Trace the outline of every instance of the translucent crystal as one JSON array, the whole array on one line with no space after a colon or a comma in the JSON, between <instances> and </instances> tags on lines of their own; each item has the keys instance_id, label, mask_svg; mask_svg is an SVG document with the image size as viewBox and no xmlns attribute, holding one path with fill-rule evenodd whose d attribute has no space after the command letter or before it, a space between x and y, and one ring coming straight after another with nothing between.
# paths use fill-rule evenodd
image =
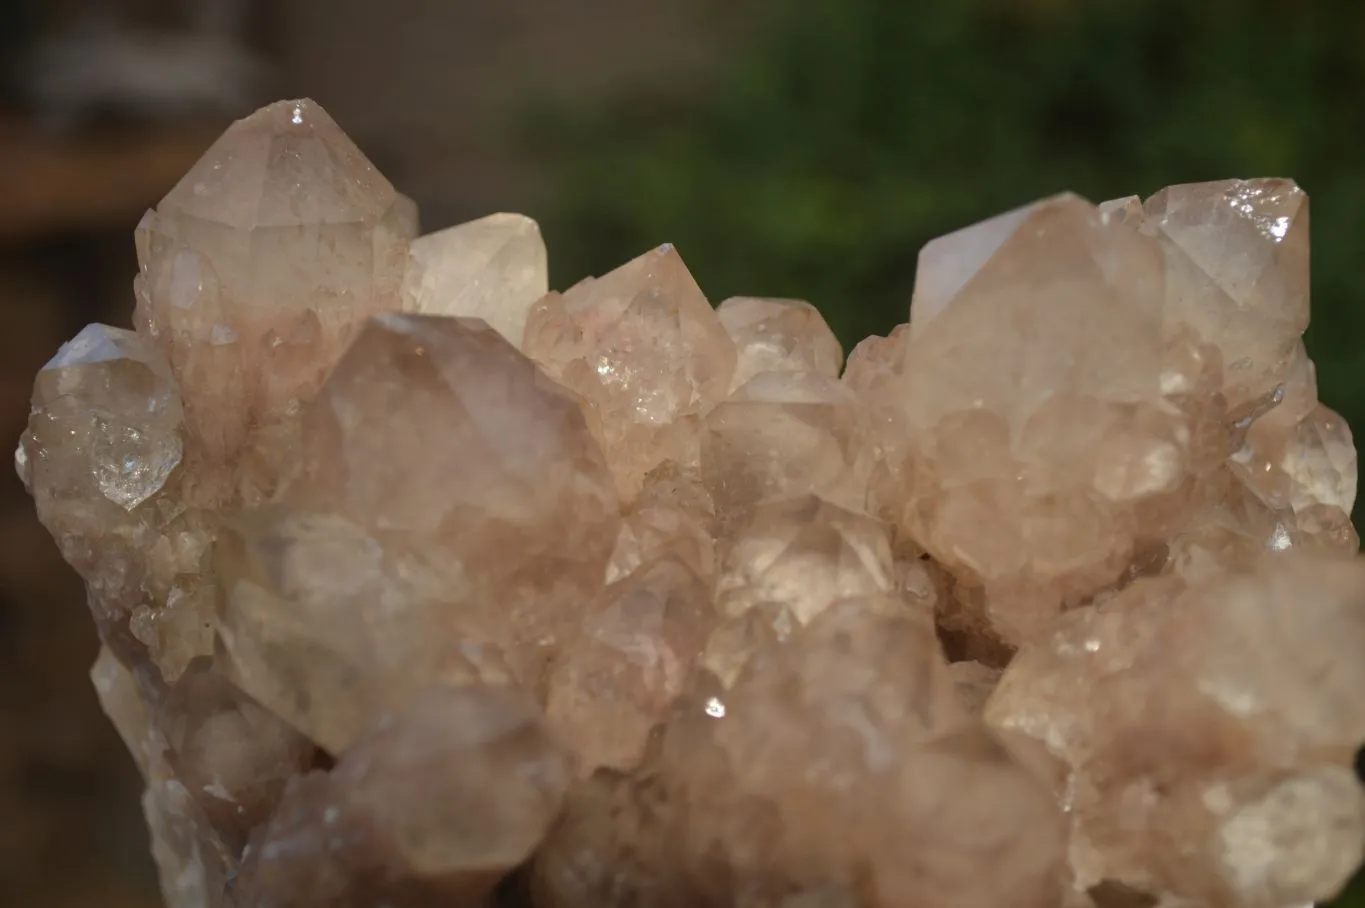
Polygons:
<instances>
[{"instance_id":1,"label":"translucent crystal","mask_svg":"<svg viewBox=\"0 0 1365 908\"><path fill-rule=\"evenodd\" d=\"M184 394L188 451L204 464L203 493L211 506L233 496L241 483L252 497L270 491L287 453L276 450L271 430L316 391L330 368L369 314L399 308L399 291L414 223L410 207L318 104L301 100L276 103L232 125L145 219L140 229L139 256L146 291L139 305L139 326L164 349Z\"/></svg>"},{"instance_id":2,"label":"translucent crystal","mask_svg":"<svg viewBox=\"0 0 1365 908\"><path fill-rule=\"evenodd\" d=\"M102 647L90 678L144 780L143 807L164 899L171 908L482 908L514 902L544 908L977 908L1289 908L1331 899L1361 860L1365 839L1361 759L1365 576L1353 525L1358 460L1349 428L1321 401L1307 347L1307 205L1288 180L1222 181L1093 205L1070 194L1042 200L932 241L921 251L909 322L857 345L848 357L808 303L735 297L714 310L669 245L559 293L547 293L545 247L532 220L497 214L418 238L420 216L315 104L275 104L234 125L136 230L135 332L91 325L40 371L14 466L62 553L83 578Z\"/></svg>"},{"instance_id":3,"label":"translucent crystal","mask_svg":"<svg viewBox=\"0 0 1365 908\"><path fill-rule=\"evenodd\" d=\"M523 350L565 385L582 395L600 418L605 449L624 498L632 499L648 471L669 460L684 462L694 457L688 437L696 432L679 424L684 417L707 410L726 396L735 370L736 348L673 246L667 244L640 256L604 276L575 285L562 295L551 294L535 306L528 317Z\"/></svg>"},{"instance_id":4,"label":"translucent crystal","mask_svg":"<svg viewBox=\"0 0 1365 908\"><path fill-rule=\"evenodd\" d=\"M1200 466L1192 460L1191 417L1163 395L1162 258L1157 244L1073 196L1058 196L933 241L921 253L909 342L897 385L901 438L887 467L893 520L950 569L984 589L993 622L1009 640L1039 635L1064 603L1079 601L1116 579L1147 536L1159 536L1188 506L1187 483Z\"/></svg>"},{"instance_id":5,"label":"translucent crystal","mask_svg":"<svg viewBox=\"0 0 1365 908\"><path fill-rule=\"evenodd\" d=\"M381 715L329 772L297 776L283 794L271 820L259 828L232 890L238 905L304 905L325 898L329 904L352 906L383 904L479 904L501 877L526 859L557 816L570 776L568 758L551 738L529 697L510 687L473 687L429 689L401 711Z\"/></svg>"},{"instance_id":6,"label":"translucent crystal","mask_svg":"<svg viewBox=\"0 0 1365 908\"><path fill-rule=\"evenodd\" d=\"M843 364L843 351L838 341L818 311L807 302L796 300L747 297L732 297L715 307L718 318L735 345L738 359L731 389L738 388L760 373L772 371L814 372L837 379Z\"/></svg>"},{"instance_id":7,"label":"translucent crystal","mask_svg":"<svg viewBox=\"0 0 1365 908\"><path fill-rule=\"evenodd\" d=\"M707 635L716 622L708 587L686 563L667 555L644 566L608 587L591 609L581 633L559 655L549 675L546 714L552 726L576 755L580 773L586 775L600 767L629 771L641 761L651 730L667 716L675 700L682 692Z\"/></svg>"},{"instance_id":8,"label":"translucent crystal","mask_svg":"<svg viewBox=\"0 0 1365 908\"><path fill-rule=\"evenodd\" d=\"M205 517L182 507L183 412L176 384L160 352L131 331L91 324L61 348L35 380L29 426L19 445L39 518L52 534L66 558L91 587L90 603L103 639L130 665L151 657L170 681L196 656L211 652L211 629L206 633L199 558L209 540ZM166 639L140 636L130 622L137 613L157 621L176 592L191 594L185 602L186 632Z\"/></svg>"},{"instance_id":9,"label":"translucent crystal","mask_svg":"<svg viewBox=\"0 0 1365 908\"><path fill-rule=\"evenodd\" d=\"M811 371L763 372L747 382L706 416L701 461L702 476L722 519L730 518L765 499L814 494L846 507L861 508L865 500L870 461L864 455L864 439L855 396L835 378Z\"/></svg>"},{"instance_id":10,"label":"translucent crystal","mask_svg":"<svg viewBox=\"0 0 1365 908\"><path fill-rule=\"evenodd\" d=\"M373 320L334 370L305 415L300 470L276 503L239 519L219 554L225 585L220 631L244 689L334 752L344 747L370 714L441 678L490 680L482 667L468 665L468 646L491 644L505 652L514 676L535 690L556 647L578 629L586 605L600 588L617 531L618 506L605 463L575 400L482 321L391 314Z\"/></svg>"},{"instance_id":11,"label":"translucent crystal","mask_svg":"<svg viewBox=\"0 0 1365 908\"><path fill-rule=\"evenodd\" d=\"M891 593L894 589L893 563L885 527L867 515L838 507L811 496L768 502L753 509L724 550L716 586L716 605L722 614L734 617L767 602L783 607L799 624L807 624L835 601L851 597Z\"/></svg>"},{"instance_id":12,"label":"translucent crystal","mask_svg":"<svg viewBox=\"0 0 1365 908\"><path fill-rule=\"evenodd\" d=\"M1036 738L1068 764L1072 825L1071 860L1082 886L1108 878L1146 891L1216 904L1268 906L1325 901L1344 883L1361 859L1365 830L1365 796L1350 768L1365 731L1365 713L1356 694L1365 679L1356 654L1365 643L1365 623L1357 606L1365 590L1365 568L1360 563L1287 557L1265 564L1255 574L1223 576L1191 585L1176 577L1141 580L1101 605L1067 616L1050 640L1024 648L1010 665L985 710L989 723Z\"/></svg>"},{"instance_id":13,"label":"translucent crystal","mask_svg":"<svg viewBox=\"0 0 1365 908\"><path fill-rule=\"evenodd\" d=\"M521 348L527 315L532 305L548 292L546 249L535 221L522 215L499 213L420 237L412 243L410 258L402 285L403 309L414 313L481 318L517 348Z\"/></svg>"},{"instance_id":14,"label":"translucent crystal","mask_svg":"<svg viewBox=\"0 0 1365 908\"><path fill-rule=\"evenodd\" d=\"M1178 185L1161 190L1144 204L1144 231L1160 239L1166 259L1167 320L1187 324L1221 348L1226 367L1225 392L1233 407L1273 392L1284 376L1296 344L1309 320L1309 208L1307 195L1289 179L1257 179Z\"/></svg>"},{"instance_id":15,"label":"translucent crystal","mask_svg":"<svg viewBox=\"0 0 1365 908\"><path fill-rule=\"evenodd\" d=\"M689 827L674 861L695 861L696 887L716 898L727 890L793 894L833 887L857 887L866 905L983 904L1054 905L1061 887L1062 818L1049 793L963 712L929 623L847 602L828 609L783 646L767 650L723 697L724 716L684 720L665 732L664 763L688 808ZM706 877L704 858L729 866L728 874ZM984 824L971 819L979 810L993 818ZM993 872L979 871L988 853ZM706 848L703 854L688 855L687 847Z\"/></svg>"}]
</instances>

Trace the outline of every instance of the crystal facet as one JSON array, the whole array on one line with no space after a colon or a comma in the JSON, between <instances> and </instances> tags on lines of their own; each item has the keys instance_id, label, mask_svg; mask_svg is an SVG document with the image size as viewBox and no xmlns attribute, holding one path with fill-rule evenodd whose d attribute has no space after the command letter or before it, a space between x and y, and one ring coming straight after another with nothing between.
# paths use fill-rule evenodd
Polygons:
<instances>
[{"instance_id":1,"label":"crystal facet","mask_svg":"<svg viewBox=\"0 0 1365 908\"><path fill-rule=\"evenodd\" d=\"M804 302L740 296L712 308L671 245L554 294L537 224L503 213L419 237L420 216L313 102L277 103L232 126L137 229L136 331L90 325L40 371L14 466L64 557L83 578L102 647L90 679L142 777L151 851L169 908L614 908L977 908L1290 908L1332 898L1364 852L1365 567L1351 520L1359 466L1350 428L1321 401L1307 347L1308 199L1286 179L1194 184L1094 205L1069 194L1042 200L932 241L921 250L909 322L843 352L816 309Z\"/></svg>"},{"instance_id":2,"label":"crystal facet","mask_svg":"<svg viewBox=\"0 0 1365 908\"><path fill-rule=\"evenodd\" d=\"M521 348L529 308L548 292L546 250L536 222L520 214L496 214L420 237L412 243L410 259L402 287L403 309L414 313L481 318L515 346Z\"/></svg>"}]
</instances>

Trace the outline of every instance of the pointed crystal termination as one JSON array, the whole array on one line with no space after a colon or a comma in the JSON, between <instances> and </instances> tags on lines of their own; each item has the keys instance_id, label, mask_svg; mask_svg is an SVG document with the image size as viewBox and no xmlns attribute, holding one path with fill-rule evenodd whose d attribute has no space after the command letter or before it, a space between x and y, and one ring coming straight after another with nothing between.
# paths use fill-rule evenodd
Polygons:
<instances>
[{"instance_id":1,"label":"pointed crystal termination","mask_svg":"<svg viewBox=\"0 0 1365 908\"><path fill-rule=\"evenodd\" d=\"M1081 601L1118 578L1143 540L1146 515L1188 508L1185 490L1200 465L1192 463L1190 416L1162 396L1162 257L1155 241L1109 219L1077 196L1059 196L934 241L923 249L899 398L904 432L903 495L896 523L959 577L985 589L988 609L1005 639L1017 642L1041 633L1063 604Z\"/></svg>"},{"instance_id":2,"label":"pointed crystal termination","mask_svg":"<svg viewBox=\"0 0 1365 908\"><path fill-rule=\"evenodd\" d=\"M755 376L707 414L701 450L702 476L722 522L728 522L765 499L813 494L845 507L861 509L865 503L871 458L865 456L864 428L854 394L834 377L812 371L772 371Z\"/></svg>"},{"instance_id":3,"label":"pointed crystal termination","mask_svg":"<svg viewBox=\"0 0 1365 908\"><path fill-rule=\"evenodd\" d=\"M610 584L627 576L646 563L664 555L672 555L686 564L700 577L710 583L715 577L715 542L711 529L715 516L714 505L698 477L671 464L667 464L647 475L643 489L633 507L623 514L617 541L607 568L606 582Z\"/></svg>"},{"instance_id":4,"label":"pointed crystal termination","mask_svg":"<svg viewBox=\"0 0 1365 908\"><path fill-rule=\"evenodd\" d=\"M128 664L138 664L150 655L170 681L193 657L211 652L212 633L199 609L203 588L197 580L198 558L211 540L200 514L187 512L178 505L183 445L183 415L177 387L161 351L131 331L93 323L64 345L36 377L29 424L19 447L39 517L69 562L89 585L89 603L102 639ZM159 635L154 626L163 621L177 626L177 634Z\"/></svg>"},{"instance_id":5,"label":"pointed crystal termination","mask_svg":"<svg viewBox=\"0 0 1365 908\"><path fill-rule=\"evenodd\" d=\"M844 509L810 495L762 503L750 511L723 552L716 585L716 607L727 617L737 617L766 603L784 610L797 624L807 624L838 600L853 597L889 595L894 591L893 560L884 525L863 513Z\"/></svg>"},{"instance_id":6,"label":"pointed crystal termination","mask_svg":"<svg viewBox=\"0 0 1365 908\"><path fill-rule=\"evenodd\" d=\"M291 907L324 904L358 908L377 904L478 906L504 875L527 859L558 815L571 776L568 755L554 742L530 697L511 687L430 688L403 710L380 716L328 772L297 776L285 791L271 820L260 827L231 893L234 908Z\"/></svg>"},{"instance_id":7,"label":"pointed crystal termination","mask_svg":"<svg viewBox=\"0 0 1365 908\"><path fill-rule=\"evenodd\" d=\"M402 287L403 309L413 313L481 318L519 349L522 345L527 316L531 306L548 292L547 253L536 221L522 215L499 213L420 237L412 243L410 258Z\"/></svg>"},{"instance_id":8,"label":"pointed crystal termination","mask_svg":"<svg viewBox=\"0 0 1365 908\"><path fill-rule=\"evenodd\" d=\"M1222 349L1226 370L1224 391L1233 409L1268 395L1283 381L1295 347L1309 320L1309 207L1307 195L1289 179L1257 179L1178 185L1163 189L1145 203L1143 230L1160 239L1166 256L1167 320L1186 324Z\"/></svg>"},{"instance_id":9,"label":"pointed crystal termination","mask_svg":"<svg viewBox=\"0 0 1365 908\"><path fill-rule=\"evenodd\" d=\"M736 389L761 372L776 371L812 371L837 379L843 363L843 351L837 339L817 309L806 301L747 297L733 297L716 306L717 317L736 346L738 358L731 388Z\"/></svg>"},{"instance_id":10,"label":"pointed crystal termination","mask_svg":"<svg viewBox=\"0 0 1365 908\"><path fill-rule=\"evenodd\" d=\"M735 369L736 348L674 247L665 245L640 256L599 279L582 282L561 295L551 294L535 306L527 321L524 350L555 378L584 397L600 419L605 449L625 500L633 500L649 470L669 460L695 466L695 428L687 426L685 418L708 410L727 395Z\"/></svg>"},{"instance_id":11,"label":"pointed crystal termination","mask_svg":"<svg viewBox=\"0 0 1365 908\"><path fill-rule=\"evenodd\" d=\"M1082 887L1108 879L1175 900L1245 906L1305 904L1329 900L1357 868L1365 839L1365 795L1350 769L1365 733L1365 708L1357 694L1365 680L1365 668L1358 656L1365 641L1360 605L1365 599L1365 565L1357 561L1291 557L1272 560L1252 574L1225 575L1191 586L1174 577L1142 579L1099 606L1067 615L1050 638L1020 650L985 707L990 724L1036 738L1068 765L1072 824L1072 863Z\"/></svg>"},{"instance_id":12,"label":"pointed crystal termination","mask_svg":"<svg viewBox=\"0 0 1365 908\"><path fill-rule=\"evenodd\" d=\"M697 657L717 618L711 604L709 586L677 557L664 556L607 588L594 606L581 634L561 652L549 677L546 712L551 725L578 756L579 772L584 776L601 767L630 771L640 763L651 731L666 717L692 672Z\"/></svg>"},{"instance_id":13,"label":"pointed crystal termination","mask_svg":"<svg viewBox=\"0 0 1365 908\"><path fill-rule=\"evenodd\" d=\"M333 752L344 749L368 716L445 677L488 679L484 670L467 666L470 648L489 643L504 651L515 677L532 690L542 690L542 668L579 627L586 606L600 589L617 533L619 509L610 474L577 401L482 321L402 314L374 317L306 410L298 473L273 505L244 516L221 551L224 591L220 631L244 689Z\"/></svg>"},{"instance_id":14,"label":"pointed crystal termination","mask_svg":"<svg viewBox=\"0 0 1365 908\"><path fill-rule=\"evenodd\" d=\"M329 369L369 314L398 308L400 284L415 223L412 209L316 103L301 100L276 103L231 126L145 220L139 232L140 283L139 326L166 351L185 398L189 460L203 465L201 481L209 506L234 497L233 483L244 484L256 495L269 492L283 456L271 430L315 392ZM262 473L249 479L227 475L244 470Z\"/></svg>"}]
</instances>

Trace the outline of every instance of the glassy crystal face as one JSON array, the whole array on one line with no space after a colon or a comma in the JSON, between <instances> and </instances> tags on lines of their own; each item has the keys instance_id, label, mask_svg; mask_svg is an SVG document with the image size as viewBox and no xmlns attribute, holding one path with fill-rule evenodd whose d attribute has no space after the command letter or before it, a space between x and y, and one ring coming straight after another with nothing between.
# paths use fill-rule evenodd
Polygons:
<instances>
[{"instance_id":1,"label":"glassy crystal face","mask_svg":"<svg viewBox=\"0 0 1365 908\"><path fill-rule=\"evenodd\" d=\"M561 294L552 294L534 307L527 321L524 350L554 377L584 397L600 424L603 443L624 498L633 499L648 472L669 461L693 467L697 458L696 427L688 418L705 412L727 396L736 367L735 345L673 246L667 244L638 257L605 276L580 283Z\"/></svg>"},{"instance_id":2,"label":"glassy crystal face","mask_svg":"<svg viewBox=\"0 0 1365 908\"><path fill-rule=\"evenodd\" d=\"M1315 370L1300 336L1307 321L1307 196L1289 180L1221 181L1093 205L1070 194L1042 200L932 241L921 252L909 321L844 353L815 307L800 301L738 296L712 309L674 248L663 245L602 276L550 293L539 227L525 216L500 213L418 237L420 216L313 102L277 103L234 125L137 229L136 330L89 325L40 371L14 464L45 525L83 580L102 646L90 678L145 781L143 805L165 901L174 908L360 908L529 904L559 908L738 906L753 908L1126 908L1131 905L1285 908L1327 900L1355 870L1365 841L1365 792L1359 781L1365 578L1353 526L1358 461L1349 427L1318 399Z\"/></svg>"},{"instance_id":3,"label":"glassy crystal face","mask_svg":"<svg viewBox=\"0 0 1365 908\"><path fill-rule=\"evenodd\" d=\"M499 213L414 239L402 287L403 309L417 313L482 318L512 344L520 348L530 307L549 291L545 248L537 223L522 215Z\"/></svg>"}]
</instances>

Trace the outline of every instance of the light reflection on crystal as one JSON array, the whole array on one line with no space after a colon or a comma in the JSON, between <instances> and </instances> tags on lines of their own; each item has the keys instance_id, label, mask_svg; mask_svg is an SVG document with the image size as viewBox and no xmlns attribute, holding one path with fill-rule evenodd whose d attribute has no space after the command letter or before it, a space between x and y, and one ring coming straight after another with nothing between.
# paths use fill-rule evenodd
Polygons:
<instances>
[{"instance_id":1,"label":"light reflection on crystal","mask_svg":"<svg viewBox=\"0 0 1365 908\"><path fill-rule=\"evenodd\" d=\"M1301 335L1308 318L1308 198L1288 179L1189 184L1095 206L1071 194L1045 199L932 241L922 249L909 322L844 354L818 310L802 301L736 296L714 309L670 243L560 293L548 292L544 244L534 220L503 212L417 237L419 216L315 103L278 103L235 125L137 227L136 331L89 325L40 371L15 467L64 555L85 580L103 648L91 678L146 781L144 806L167 904L181 906L484 904L502 876L523 867L535 907L672 903L884 908L927 904L1081 908L1070 896L1103 884L1145 903L1281 908L1330 898L1361 858L1365 795L1350 769L1364 734L1365 567L1353 560L1357 457L1348 426L1321 403Z\"/></svg>"}]
</instances>

